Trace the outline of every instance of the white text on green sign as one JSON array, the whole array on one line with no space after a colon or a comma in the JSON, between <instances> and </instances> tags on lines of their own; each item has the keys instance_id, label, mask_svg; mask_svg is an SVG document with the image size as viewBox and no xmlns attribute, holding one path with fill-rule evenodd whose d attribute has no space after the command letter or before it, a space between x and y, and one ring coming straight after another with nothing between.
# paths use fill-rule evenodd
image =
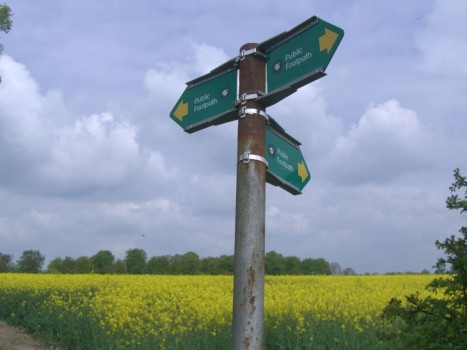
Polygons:
<instances>
[{"instance_id":1,"label":"white text on green sign","mask_svg":"<svg viewBox=\"0 0 467 350\"><path fill-rule=\"evenodd\" d=\"M266 148L265 153L268 162L267 175L267 181L272 184L283 188L293 194L300 194L303 189L310 179L309 171L298 144L290 140L279 132L267 126L265 144Z\"/></svg>"},{"instance_id":2,"label":"white text on green sign","mask_svg":"<svg viewBox=\"0 0 467 350\"><path fill-rule=\"evenodd\" d=\"M270 105L277 102L300 87L322 77L344 34L343 30L316 17L312 17L307 21L288 32L275 43L265 42L265 46L267 66L267 95L271 95L267 99L274 101L267 104ZM274 99L270 97L284 89L289 89L288 93L282 92L281 97Z\"/></svg>"},{"instance_id":3,"label":"white text on green sign","mask_svg":"<svg viewBox=\"0 0 467 350\"><path fill-rule=\"evenodd\" d=\"M171 118L186 131L191 133L209 126L218 124L232 120L236 118L235 102L237 99L237 70L230 70L198 84L187 87L180 98L177 102L170 114Z\"/></svg>"}]
</instances>

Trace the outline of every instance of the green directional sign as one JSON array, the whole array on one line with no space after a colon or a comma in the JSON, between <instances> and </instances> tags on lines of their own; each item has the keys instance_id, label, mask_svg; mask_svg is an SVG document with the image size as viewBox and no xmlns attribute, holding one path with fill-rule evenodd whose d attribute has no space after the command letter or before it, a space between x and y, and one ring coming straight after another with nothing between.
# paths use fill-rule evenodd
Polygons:
<instances>
[{"instance_id":1,"label":"green directional sign","mask_svg":"<svg viewBox=\"0 0 467 350\"><path fill-rule=\"evenodd\" d=\"M235 105L237 98L237 68L219 73L207 75L188 83L188 86L170 113L170 117L187 132L190 133L200 130L212 125L218 125L233 120L237 118L237 111Z\"/></svg>"},{"instance_id":2,"label":"green directional sign","mask_svg":"<svg viewBox=\"0 0 467 350\"><path fill-rule=\"evenodd\" d=\"M281 187L294 195L301 194L301 192L310 179L310 174L307 166L300 149L300 143L296 140L284 132L282 128L269 125L266 128L265 146L266 148L265 153L268 164L266 180L270 184Z\"/></svg>"},{"instance_id":3,"label":"green directional sign","mask_svg":"<svg viewBox=\"0 0 467 350\"><path fill-rule=\"evenodd\" d=\"M264 105L272 105L295 91L300 87L324 76L327 67L344 35L343 30L317 17L313 17L291 30L269 40L259 45L264 51L266 55L267 87L267 91L263 99Z\"/></svg>"}]
</instances>

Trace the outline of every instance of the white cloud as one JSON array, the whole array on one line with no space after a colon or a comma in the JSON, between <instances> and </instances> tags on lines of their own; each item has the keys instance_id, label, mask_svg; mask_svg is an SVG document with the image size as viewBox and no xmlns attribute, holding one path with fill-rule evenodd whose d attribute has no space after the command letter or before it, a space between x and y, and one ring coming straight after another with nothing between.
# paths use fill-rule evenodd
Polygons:
<instances>
[{"instance_id":1,"label":"white cloud","mask_svg":"<svg viewBox=\"0 0 467 350\"><path fill-rule=\"evenodd\" d=\"M168 168L167 163L164 156L161 152L156 150L157 151L150 152L146 165L147 176L155 179L170 180L168 179L175 180L179 175L179 170L176 168Z\"/></svg>"},{"instance_id":2,"label":"white cloud","mask_svg":"<svg viewBox=\"0 0 467 350\"><path fill-rule=\"evenodd\" d=\"M118 121L109 113L102 113L80 118L71 127L67 127L56 130L55 136L50 146L50 158L43 168L43 176L59 186L74 186L78 188L95 187L105 187L114 185L124 180L131 173L135 171L141 160L140 150L136 140L136 127L124 121Z\"/></svg>"},{"instance_id":3,"label":"white cloud","mask_svg":"<svg viewBox=\"0 0 467 350\"><path fill-rule=\"evenodd\" d=\"M138 144L138 128L123 116L117 117L108 112L73 118L68 110L59 91L52 91L42 94L37 84L24 65L17 62L9 56L0 56L0 69L3 79L0 89L0 122L2 126L0 130L0 162L3 170L0 174L0 183L11 189L16 188L22 191L26 189L51 194L88 192L125 183L129 177L139 173L143 169L148 176L154 174L163 179L169 178L173 172L166 165L164 155L158 151L147 151Z\"/></svg>"},{"instance_id":4,"label":"white cloud","mask_svg":"<svg viewBox=\"0 0 467 350\"><path fill-rule=\"evenodd\" d=\"M192 80L197 77L208 73L213 69L228 60L228 57L223 50L206 44L199 44L189 39L190 52L192 53L185 62L168 62L155 64L155 67L148 70L144 78L144 84L153 97L156 97L161 100L168 99L171 103L179 97L185 86L186 82Z\"/></svg>"},{"instance_id":5,"label":"white cloud","mask_svg":"<svg viewBox=\"0 0 467 350\"><path fill-rule=\"evenodd\" d=\"M0 142L2 145L2 152L14 152L29 156L36 156L45 151L45 147L47 138L48 131L45 124L41 119L45 116L45 106L51 103L56 103L59 98L58 94L41 95L39 91L39 87L30 75L25 66L14 61L11 57L4 55L0 57L0 73L2 77L2 82L0 85L0 122L2 126L0 130Z\"/></svg>"},{"instance_id":6,"label":"white cloud","mask_svg":"<svg viewBox=\"0 0 467 350\"><path fill-rule=\"evenodd\" d=\"M322 165L326 167L327 175L340 182L347 183L382 182L389 181L408 172L416 170L430 165L430 148L434 149L429 131L419 120L416 113L412 110L401 107L398 101L390 100L379 105L369 107L357 124L352 126L347 133L337 138L334 148Z\"/></svg>"},{"instance_id":7,"label":"white cloud","mask_svg":"<svg viewBox=\"0 0 467 350\"><path fill-rule=\"evenodd\" d=\"M60 220L60 219L56 214L56 213L41 210L37 209L33 209L29 214L29 218L32 224L45 229L52 227L58 223L56 222Z\"/></svg>"},{"instance_id":8,"label":"white cloud","mask_svg":"<svg viewBox=\"0 0 467 350\"><path fill-rule=\"evenodd\" d=\"M199 44L193 41L192 40L191 45L194 51L194 62L197 73L203 75L209 72L225 62L230 59L222 49L205 44Z\"/></svg>"},{"instance_id":9,"label":"white cloud","mask_svg":"<svg viewBox=\"0 0 467 350\"><path fill-rule=\"evenodd\" d=\"M159 197L149 201L133 202L103 203L100 205L102 212L105 216L114 218L118 220L126 221L136 225L144 225L151 221L155 218L160 219L169 216L179 218L181 210L180 205L167 198Z\"/></svg>"},{"instance_id":10,"label":"white cloud","mask_svg":"<svg viewBox=\"0 0 467 350\"><path fill-rule=\"evenodd\" d=\"M266 223L267 231L274 237L280 236L285 234L289 237L294 237L309 233L310 225L309 216L305 208L301 208L298 212L291 212L286 210L282 210L276 205L272 205L266 208Z\"/></svg>"},{"instance_id":11,"label":"white cloud","mask_svg":"<svg viewBox=\"0 0 467 350\"><path fill-rule=\"evenodd\" d=\"M343 132L343 125L341 120L329 114L326 99L326 93L319 81L301 88L297 92L290 96L283 102L281 102L268 109L268 113L289 133L296 138L302 143L301 149L307 162L311 164L319 159L327 157L334 147L336 140Z\"/></svg>"},{"instance_id":12,"label":"white cloud","mask_svg":"<svg viewBox=\"0 0 467 350\"><path fill-rule=\"evenodd\" d=\"M156 65L156 67L148 70L144 78L144 85L151 94L153 96L163 101L167 99L172 100L174 96L175 96L182 91L188 78L188 67L177 63L161 63Z\"/></svg>"}]
</instances>

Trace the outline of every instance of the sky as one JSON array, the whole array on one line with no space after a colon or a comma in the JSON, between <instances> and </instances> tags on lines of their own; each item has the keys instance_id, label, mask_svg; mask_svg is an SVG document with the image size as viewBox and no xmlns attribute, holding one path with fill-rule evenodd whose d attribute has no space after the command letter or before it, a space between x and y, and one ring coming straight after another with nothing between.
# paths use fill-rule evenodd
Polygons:
<instances>
[{"instance_id":1,"label":"sky","mask_svg":"<svg viewBox=\"0 0 467 350\"><path fill-rule=\"evenodd\" d=\"M116 1L7 0L14 14L12 31L0 34L4 47L0 65L0 252L19 258L24 250L37 249L50 260L56 257L92 256L100 250L110 250L118 258L124 258L126 250L141 247L149 256L172 255L194 251L202 257L234 254L237 121L188 134L168 116L188 83L237 55L244 43L261 42L290 29L315 15L343 29L346 33L326 71L326 75L266 110L287 132L302 143L301 149L312 177L301 195L295 196L278 187L266 185L266 251L274 250L286 256L323 258L362 273L431 270L440 254L433 243L457 232L466 219L457 212L447 210L445 204L455 167L467 174L467 8L467 0L382 1L378 0L236 1Z\"/></svg>"}]
</instances>

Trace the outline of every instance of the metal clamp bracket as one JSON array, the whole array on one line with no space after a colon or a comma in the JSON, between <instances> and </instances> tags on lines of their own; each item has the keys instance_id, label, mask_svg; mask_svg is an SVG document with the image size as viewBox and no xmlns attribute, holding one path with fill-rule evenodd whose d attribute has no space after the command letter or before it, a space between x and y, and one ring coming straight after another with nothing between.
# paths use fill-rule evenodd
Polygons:
<instances>
[{"instance_id":1,"label":"metal clamp bracket","mask_svg":"<svg viewBox=\"0 0 467 350\"><path fill-rule=\"evenodd\" d=\"M246 151L240 156L239 161L241 161L245 164L251 163L249 162L252 160L254 160L262 162L268 167L268 162L264 157L257 155L251 154L251 152Z\"/></svg>"},{"instance_id":2,"label":"metal clamp bracket","mask_svg":"<svg viewBox=\"0 0 467 350\"><path fill-rule=\"evenodd\" d=\"M238 97L240 98L235 102L235 104L236 106L241 105L245 105L247 101L252 100L256 100L260 97L264 95L264 92L260 91L256 91L258 92L250 94L244 93Z\"/></svg>"},{"instance_id":3,"label":"metal clamp bracket","mask_svg":"<svg viewBox=\"0 0 467 350\"><path fill-rule=\"evenodd\" d=\"M260 96L256 93L252 94L243 93L243 94L238 97L240 98L236 101L236 105L240 104L242 105L246 104L247 101L251 100L255 100Z\"/></svg>"},{"instance_id":4,"label":"metal clamp bracket","mask_svg":"<svg viewBox=\"0 0 467 350\"><path fill-rule=\"evenodd\" d=\"M251 49L246 50L242 50L240 53L240 55L235 58L235 62L237 63L245 59L246 56L250 55L259 56L263 58L264 59L266 59L266 57L265 53L257 49L259 48L256 47Z\"/></svg>"},{"instance_id":5,"label":"metal clamp bracket","mask_svg":"<svg viewBox=\"0 0 467 350\"><path fill-rule=\"evenodd\" d=\"M250 115L259 115L263 116L266 120L268 123L269 121L269 116L265 111L258 109L252 108L248 108L244 106L239 110L239 116L240 118L244 118L247 114Z\"/></svg>"}]
</instances>

